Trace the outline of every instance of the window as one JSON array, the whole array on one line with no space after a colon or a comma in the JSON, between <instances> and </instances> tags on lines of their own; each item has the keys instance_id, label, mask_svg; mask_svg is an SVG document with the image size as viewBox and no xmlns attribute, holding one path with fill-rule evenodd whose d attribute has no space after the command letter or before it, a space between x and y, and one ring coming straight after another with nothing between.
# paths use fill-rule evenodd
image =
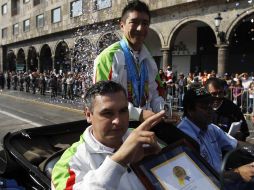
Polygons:
<instances>
[{"instance_id":1,"label":"window","mask_svg":"<svg viewBox=\"0 0 254 190\"><path fill-rule=\"evenodd\" d=\"M7 13L7 4L3 4L5 5L2 5L2 15L8 14Z\"/></svg>"},{"instance_id":2,"label":"window","mask_svg":"<svg viewBox=\"0 0 254 190\"><path fill-rule=\"evenodd\" d=\"M36 17L36 27L39 28L43 27L44 25L44 15L42 14L38 15Z\"/></svg>"},{"instance_id":3,"label":"window","mask_svg":"<svg viewBox=\"0 0 254 190\"><path fill-rule=\"evenodd\" d=\"M7 28L3 28L2 31L2 38L7 38Z\"/></svg>"},{"instance_id":4,"label":"window","mask_svg":"<svg viewBox=\"0 0 254 190\"><path fill-rule=\"evenodd\" d=\"M56 23L61 21L61 8L59 7L57 8L52 10L52 23Z\"/></svg>"},{"instance_id":5,"label":"window","mask_svg":"<svg viewBox=\"0 0 254 190\"><path fill-rule=\"evenodd\" d=\"M29 0L24 0L23 3L27 3L31 1Z\"/></svg>"},{"instance_id":6,"label":"window","mask_svg":"<svg viewBox=\"0 0 254 190\"><path fill-rule=\"evenodd\" d=\"M33 5L35 6L39 4L40 4L40 0L33 0Z\"/></svg>"},{"instance_id":7,"label":"window","mask_svg":"<svg viewBox=\"0 0 254 190\"><path fill-rule=\"evenodd\" d=\"M28 32L30 29L30 19L28 19L24 21L23 24L23 30L24 32Z\"/></svg>"},{"instance_id":8,"label":"window","mask_svg":"<svg viewBox=\"0 0 254 190\"><path fill-rule=\"evenodd\" d=\"M15 35L19 34L19 24L17 23L18 24L14 24L13 27L13 35Z\"/></svg>"},{"instance_id":9,"label":"window","mask_svg":"<svg viewBox=\"0 0 254 190\"><path fill-rule=\"evenodd\" d=\"M111 0L95 0L93 1L94 5L94 10L99 10L111 7L111 2L112 4Z\"/></svg>"},{"instance_id":10,"label":"window","mask_svg":"<svg viewBox=\"0 0 254 190\"><path fill-rule=\"evenodd\" d=\"M71 7L70 5L71 10L70 11L71 13L71 17L74 17L79 16L83 14L83 1L81 0L77 0L72 2L71 3Z\"/></svg>"}]
</instances>

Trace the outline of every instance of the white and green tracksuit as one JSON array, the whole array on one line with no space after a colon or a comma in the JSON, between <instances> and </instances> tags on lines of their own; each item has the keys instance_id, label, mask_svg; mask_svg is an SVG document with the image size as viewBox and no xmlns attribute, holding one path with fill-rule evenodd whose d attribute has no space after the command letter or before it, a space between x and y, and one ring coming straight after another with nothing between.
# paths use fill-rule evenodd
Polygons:
<instances>
[{"instance_id":1,"label":"white and green tracksuit","mask_svg":"<svg viewBox=\"0 0 254 190\"><path fill-rule=\"evenodd\" d=\"M52 175L52 189L61 190L145 190L144 186L141 183L133 171L127 171L127 169L112 160L108 157L114 153L114 149L107 147L103 145L94 138L91 132L91 126L85 130L79 141L66 150L60 159L56 164L53 170ZM123 138L124 141L131 131L127 131L127 132Z\"/></svg>"},{"instance_id":2,"label":"white and green tracksuit","mask_svg":"<svg viewBox=\"0 0 254 190\"><path fill-rule=\"evenodd\" d=\"M105 80L111 80L121 84L126 90L128 95L127 84L127 68L125 62L125 57L122 49L120 45L120 42L116 42L107 48L95 59L94 66L94 75L93 81L94 83L98 81ZM155 80L158 73L157 66L153 58L147 48L143 45L139 54L139 63L143 63L147 65L148 75L148 97L146 105L142 109L149 109L155 112L159 112L161 103L164 102L163 98L158 95L157 84ZM130 120L139 120L140 112L141 114L141 108L134 107L130 101L129 106Z\"/></svg>"}]
</instances>

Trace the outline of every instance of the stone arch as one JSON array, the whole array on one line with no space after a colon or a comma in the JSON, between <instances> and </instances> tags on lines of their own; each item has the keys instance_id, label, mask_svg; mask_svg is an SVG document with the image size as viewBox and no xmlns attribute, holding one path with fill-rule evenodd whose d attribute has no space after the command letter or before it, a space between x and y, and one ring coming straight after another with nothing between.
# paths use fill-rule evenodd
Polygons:
<instances>
[{"instance_id":1,"label":"stone arch","mask_svg":"<svg viewBox=\"0 0 254 190\"><path fill-rule=\"evenodd\" d=\"M37 71L38 67L38 53L35 47L34 46L30 46L28 49L27 60L27 67L28 67L27 69L33 72L33 71Z\"/></svg>"},{"instance_id":2,"label":"stone arch","mask_svg":"<svg viewBox=\"0 0 254 190\"><path fill-rule=\"evenodd\" d=\"M211 29L214 33L215 38L216 37L215 30L213 28L213 24L209 22L205 22L204 20L194 17L192 18L183 19L183 20L178 22L175 26L170 32L168 39L166 41L167 47L172 48L173 46L172 47L172 42L174 42L174 40L178 32L187 25L194 22L199 22L203 23L211 28Z\"/></svg>"},{"instance_id":3,"label":"stone arch","mask_svg":"<svg viewBox=\"0 0 254 190\"><path fill-rule=\"evenodd\" d=\"M48 72L48 74L51 70L52 72L53 67L52 54L51 49L48 44L43 44L41 48L40 49L39 59L40 61L40 66L39 71L42 72Z\"/></svg>"},{"instance_id":4,"label":"stone arch","mask_svg":"<svg viewBox=\"0 0 254 190\"><path fill-rule=\"evenodd\" d=\"M162 44L164 44L165 43L161 41L162 35L159 35L158 31L153 28L150 28L147 36L144 42L144 43L151 53L156 63L158 68L160 68L162 64L162 51L161 53Z\"/></svg>"},{"instance_id":5,"label":"stone arch","mask_svg":"<svg viewBox=\"0 0 254 190\"><path fill-rule=\"evenodd\" d=\"M231 66L227 68L227 72L232 73L252 72L248 69L253 67L253 62L254 56L253 52L254 46L254 32L253 28L254 20L254 9L252 8L246 10L240 14L239 14L235 20L231 22L228 28L227 28L225 36L228 41L229 44L228 49L228 62Z\"/></svg>"},{"instance_id":6,"label":"stone arch","mask_svg":"<svg viewBox=\"0 0 254 190\"><path fill-rule=\"evenodd\" d=\"M198 73L199 72L207 71L211 72L212 70L217 71L217 59L218 51L215 45L217 42L217 37L211 21L205 21L199 18L194 17L192 18L188 18L183 20L176 24L174 28L170 32L169 36L167 40L167 45L170 50L172 55L170 60L172 64L173 70L177 72L183 72L185 76L190 72Z\"/></svg>"},{"instance_id":7,"label":"stone arch","mask_svg":"<svg viewBox=\"0 0 254 190\"><path fill-rule=\"evenodd\" d=\"M232 21L226 31L226 39L229 39L232 34L234 29L236 28L240 21L249 16L254 14L254 8L250 8L246 10L241 14L238 14L238 15L237 19L234 19L233 22Z\"/></svg>"},{"instance_id":8,"label":"stone arch","mask_svg":"<svg viewBox=\"0 0 254 190\"><path fill-rule=\"evenodd\" d=\"M150 30L154 31L158 36L160 40L161 46L165 46L166 45L166 41L162 34L157 28L152 25L150 25Z\"/></svg>"},{"instance_id":9,"label":"stone arch","mask_svg":"<svg viewBox=\"0 0 254 190\"><path fill-rule=\"evenodd\" d=\"M99 55L100 51L101 52L107 47L115 42L119 41L122 38L117 34L119 33L111 32L106 32L108 33L103 33L98 40L96 44L96 47Z\"/></svg>"},{"instance_id":10,"label":"stone arch","mask_svg":"<svg viewBox=\"0 0 254 190\"><path fill-rule=\"evenodd\" d=\"M68 44L63 40L59 42L58 42L55 48L54 59L54 68L57 73L62 72L64 73L71 70L70 53Z\"/></svg>"},{"instance_id":11,"label":"stone arch","mask_svg":"<svg viewBox=\"0 0 254 190\"><path fill-rule=\"evenodd\" d=\"M9 50L7 53L7 70L11 72L14 71L16 71L16 56L13 50Z\"/></svg>"},{"instance_id":12,"label":"stone arch","mask_svg":"<svg viewBox=\"0 0 254 190\"><path fill-rule=\"evenodd\" d=\"M19 71L26 71L26 66L25 53L23 49L21 48L20 48L17 53L16 70Z\"/></svg>"}]
</instances>

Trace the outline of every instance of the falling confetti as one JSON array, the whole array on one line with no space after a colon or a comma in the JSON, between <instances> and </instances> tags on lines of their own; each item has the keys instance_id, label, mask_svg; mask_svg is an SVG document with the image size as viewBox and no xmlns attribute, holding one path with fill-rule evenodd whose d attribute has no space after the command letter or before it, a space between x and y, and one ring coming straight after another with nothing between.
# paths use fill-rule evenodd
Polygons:
<instances>
[{"instance_id":1,"label":"falling confetti","mask_svg":"<svg viewBox=\"0 0 254 190\"><path fill-rule=\"evenodd\" d=\"M86 14L82 20L84 23L84 25L81 24L73 35L75 42L74 47L72 51L73 63L73 71L79 73L83 80L83 91L92 85L93 73L93 66L94 60L99 53L104 49L115 42L120 40L118 36L117 38L116 32L119 28L119 21L117 20L101 23L98 24L98 21L93 17L90 18L93 24L87 25L87 21L88 19ZM112 13L105 11L109 18ZM93 14L94 10L91 10ZM98 39L98 36L102 36ZM95 6L95 10L96 9L97 6Z\"/></svg>"}]
</instances>

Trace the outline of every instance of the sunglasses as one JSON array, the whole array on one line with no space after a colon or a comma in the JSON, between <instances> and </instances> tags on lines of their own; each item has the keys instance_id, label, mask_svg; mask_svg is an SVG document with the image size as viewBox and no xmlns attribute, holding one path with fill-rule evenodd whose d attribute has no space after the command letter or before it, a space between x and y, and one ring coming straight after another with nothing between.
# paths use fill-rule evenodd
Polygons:
<instances>
[{"instance_id":1,"label":"sunglasses","mask_svg":"<svg viewBox=\"0 0 254 190\"><path fill-rule=\"evenodd\" d=\"M217 97L224 96L224 92L222 91L215 91L217 92L213 92L209 93L212 95L210 96Z\"/></svg>"}]
</instances>

